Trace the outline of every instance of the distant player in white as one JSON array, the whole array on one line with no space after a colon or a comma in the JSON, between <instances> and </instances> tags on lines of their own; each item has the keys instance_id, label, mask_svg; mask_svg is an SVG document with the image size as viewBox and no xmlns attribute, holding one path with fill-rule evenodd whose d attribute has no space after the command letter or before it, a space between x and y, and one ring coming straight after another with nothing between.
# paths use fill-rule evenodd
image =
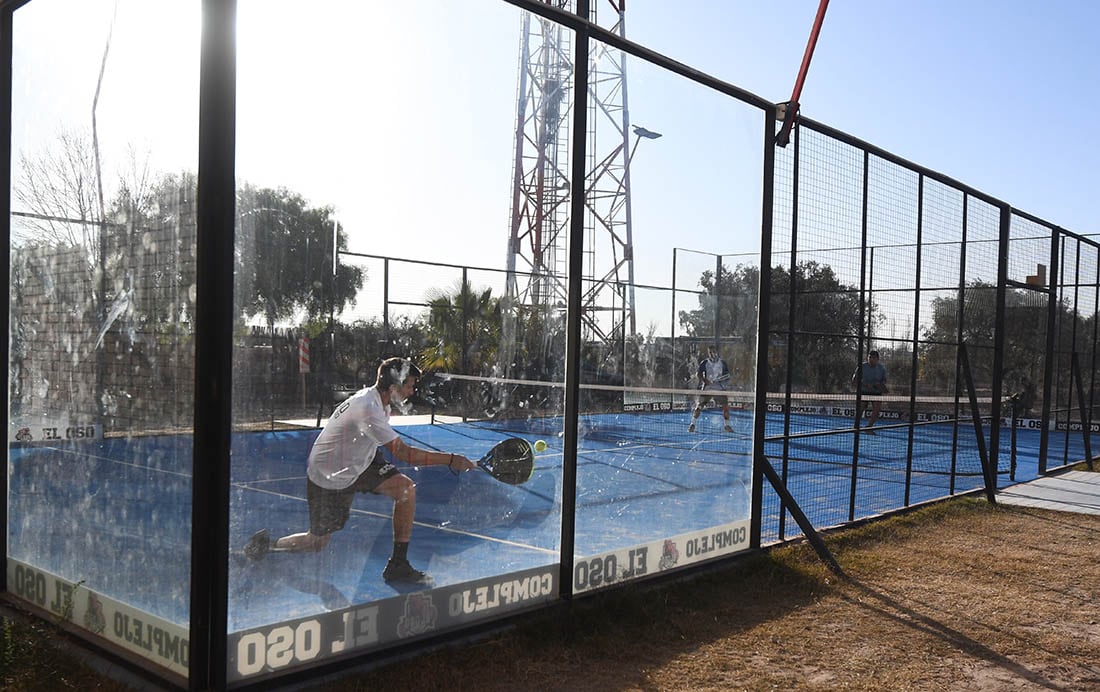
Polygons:
<instances>
[{"instance_id":1,"label":"distant player in white","mask_svg":"<svg viewBox=\"0 0 1100 692\"><path fill-rule=\"evenodd\" d=\"M245 554L257 560L270 551L288 552L319 551L327 545L333 533L343 527L349 517L353 499L358 492L386 495L393 500L393 553L383 573L385 582L425 586L433 584L431 577L411 566L407 557L415 510L415 483L382 455L383 446L396 459L411 465L446 465L456 472L470 471L476 465L463 455L427 450L405 444L389 424L390 402L400 405L413 394L420 371L410 360L391 357L380 364L375 385L361 390L339 405L312 446L307 465L307 497L310 520L309 531L282 537L272 542L266 529L255 534L245 548Z\"/></svg>"},{"instance_id":2,"label":"distant player in white","mask_svg":"<svg viewBox=\"0 0 1100 692\"><path fill-rule=\"evenodd\" d=\"M705 392L723 392L728 390L730 372L727 363L718 355L717 346L708 346L708 358L700 361L697 372L700 389ZM722 405L725 432L734 432L729 423L729 407L727 395L713 394L709 396L701 395L697 397L688 431L695 432L697 420L705 401L712 400Z\"/></svg>"}]
</instances>

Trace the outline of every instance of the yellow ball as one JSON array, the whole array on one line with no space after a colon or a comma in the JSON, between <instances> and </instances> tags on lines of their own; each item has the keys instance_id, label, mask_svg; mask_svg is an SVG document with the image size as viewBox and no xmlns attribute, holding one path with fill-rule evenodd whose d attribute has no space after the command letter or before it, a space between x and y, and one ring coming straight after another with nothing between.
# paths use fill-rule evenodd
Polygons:
<instances>
[{"instance_id":1,"label":"yellow ball","mask_svg":"<svg viewBox=\"0 0 1100 692\"><path fill-rule=\"evenodd\" d=\"M543 440L538 440L534 443L533 447L536 452L544 452L547 448L547 443Z\"/></svg>"}]
</instances>

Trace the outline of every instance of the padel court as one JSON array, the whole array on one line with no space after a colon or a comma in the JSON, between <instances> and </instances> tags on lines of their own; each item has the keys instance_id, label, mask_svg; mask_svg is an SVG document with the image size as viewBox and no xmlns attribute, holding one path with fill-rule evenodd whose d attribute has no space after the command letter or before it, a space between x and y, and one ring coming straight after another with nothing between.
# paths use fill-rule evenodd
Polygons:
<instances>
[{"instance_id":1,"label":"padel court","mask_svg":"<svg viewBox=\"0 0 1100 692\"><path fill-rule=\"evenodd\" d=\"M175 623L186 624L189 619L191 439L183 436L150 436L53 445L41 442L11 448L10 545L33 553L12 556ZM688 411L601 414L581 417L577 477L575 555L587 556L708 527L708 523L748 519L751 505L751 411L733 412L733 433L725 432L719 411L710 408L701 416L696 433L687 433ZM536 455L533 478L521 486L505 485L480 470L454 476L446 467L402 468L417 484L416 522L409 553L411 563L433 575L437 586L557 564L561 538L562 418L555 417L502 421L428 422L420 415L411 426L394 417L395 428L413 445L477 457L509 435L548 442L548 449ZM336 533L326 550L313 554L274 553L255 563L237 554L230 558L230 632L396 596L380 575L392 548L390 499L359 495L345 529ZM902 506L908 486L908 504L982 487L981 472L954 475L906 467L907 427L883 425L874 435L859 434L858 468L828 459L851 459L856 433L789 439L786 466L774 462L812 524L822 527ZM230 499L231 548L240 548L252 533L264 527L275 537L308 529L304 466L316 429L279 432L242 432L233 437ZM1028 481L1037 475L1038 430L1020 430L1017 435L1015 481ZM931 456L955 445L959 459L977 454L973 430L953 440L949 427L920 435ZM766 485L762 517L764 542L775 540L780 520L778 496ZM768 440L782 432L782 415L768 415ZM764 448L775 459L782 457L781 442L768 441ZM848 487L855 482L855 508L847 506ZM837 421L816 421L809 415L799 417L808 427ZM1015 482L1004 472L997 476L999 487ZM788 536L798 532L788 518Z\"/></svg>"}]
</instances>

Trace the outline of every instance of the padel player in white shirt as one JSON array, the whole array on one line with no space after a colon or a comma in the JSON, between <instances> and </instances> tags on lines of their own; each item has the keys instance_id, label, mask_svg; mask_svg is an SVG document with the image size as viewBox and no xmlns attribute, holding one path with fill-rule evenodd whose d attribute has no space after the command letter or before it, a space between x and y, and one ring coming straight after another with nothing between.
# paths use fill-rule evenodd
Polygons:
<instances>
[{"instance_id":1,"label":"padel player in white shirt","mask_svg":"<svg viewBox=\"0 0 1100 692\"><path fill-rule=\"evenodd\" d=\"M389 423L390 403L402 404L413 394L420 371L409 359L391 358L380 363L376 385L361 390L338 406L313 445L307 466L307 493L310 521L309 531L282 537L272 542L266 529L256 533L245 547L245 554L257 560L270 551L290 552L319 551L327 545L333 533L345 526L356 493L371 493L389 496L393 501L393 552L383 572L383 579L388 582L430 587L434 580L408 563L407 554L415 512L415 483L382 455L383 447L396 459L411 465L447 465L455 472L471 471L476 465L463 455L427 450L405 444Z\"/></svg>"},{"instance_id":2,"label":"padel player in white shirt","mask_svg":"<svg viewBox=\"0 0 1100 692\"><path fill-rule=\"evenodd\" d=\"M708 347L708 357L700 362L697 371L699 386L702 391L727 391L730 377L730 372L727 364L718 354L717 348L713 345ZM696 423L705 400L713 400L721 404L724 421L724 432L734 432L730 426L728 397L723 395L697 396L688 430L695 433Z\"/></svg>"}]
</instances>

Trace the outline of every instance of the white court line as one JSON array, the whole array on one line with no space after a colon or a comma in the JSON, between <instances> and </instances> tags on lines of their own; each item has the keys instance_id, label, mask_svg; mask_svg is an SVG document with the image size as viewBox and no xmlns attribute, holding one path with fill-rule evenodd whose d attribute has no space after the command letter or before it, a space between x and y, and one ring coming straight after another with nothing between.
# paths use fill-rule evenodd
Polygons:
<instances>
[{"instance_id":1,"label":"white court line","mask_svg":"<svg viewBox=\"0 0 1100 692\"><path fill-rule=\"evenodd\" d=\"M422 527L475 538L496 543L552 555L559 555L559 550L540 547L453 528L421 522L414 520L413 525ZM239 484L233 484L245 489L287 499L306 502L306 500L295 495L258 488L243 486ZM351 511L357 514L392 520L392 515L368 510L357 509L353 507Z\"/></svg>"},{"instance_id":2,"label":"white court line","mask_svg":"<svg viewBox=\"0 0 1100 692\"><path fill-rule=\"evenodd\" d=\"M262 479L258 479L251 481L247 481L235 483L233 484L241 487L251 489L254 484L263 484L270 483L293 480L304 480L305 476L299 476L295 475L295 476Z\"/></svg>"},{"instance_id":3,"label":"white court line","mask_svg":"<svg viewBox=\"0 0 1100 692\"><path fill-rule=\"evenodd\" d=\"M104 456L73 451L51 446L35 446L34 449L44 449L61 452L64 454L77 457L88 458L109 462L138 469L154 472L163 473L186 478L190 478L194 475L189 472L177 471L166 469L156 468L151 466Z\"/></svg>"}]
</instances>

